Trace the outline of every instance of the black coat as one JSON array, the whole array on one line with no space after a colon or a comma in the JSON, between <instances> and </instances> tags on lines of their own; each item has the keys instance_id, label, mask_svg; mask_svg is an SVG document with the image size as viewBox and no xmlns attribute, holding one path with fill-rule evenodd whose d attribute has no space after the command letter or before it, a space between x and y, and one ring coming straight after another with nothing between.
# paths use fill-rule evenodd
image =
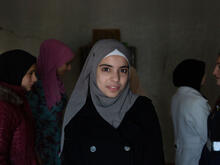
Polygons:
<instances>
[{"instance_id":1,"label":"black coat","mask_svg":"<svg viewBox=\"0 0 220 165\"><path fill-rule=\"evenodd\" d=\"M208 118L208 135L209 143L204 146L201 156L199 165L220 165L220 151L214 151L212 142L220 142L220 129L219 131L220 123L220 109L218 108L217 108L211 113L210 114ZM217 106L220 107L220 104Z\"/></svg>"},{"instance_id":2,"label":"black coat","mask_svg":"<svg viewBox=\"0 0 220 165\"><path fill-rule=\"evenodd\" d=\"M62 161L62 165L164 165L164 159L161 132L157 116L151 101L145 97L140 96L136 101L132 107L126 114L118 128L114 128L99 115L92 102L90 97L88 97L86 104L68 124L65 128L64 148L61 157Z\"/></svg>"}]
</instances>

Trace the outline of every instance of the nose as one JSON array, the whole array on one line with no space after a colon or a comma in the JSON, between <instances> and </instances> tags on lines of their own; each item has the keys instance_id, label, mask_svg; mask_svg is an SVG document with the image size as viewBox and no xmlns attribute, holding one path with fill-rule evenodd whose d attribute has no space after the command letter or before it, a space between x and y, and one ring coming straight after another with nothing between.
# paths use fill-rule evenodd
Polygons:
<instances>
[{"instance_id":1,"label":"nose","mask_svg":"<svg viewBox=\"0 0 220 165\"><path fill-rule=\"evenodd\" d=\"M67 67L67 70L70 71L72 67L71 68L71 64L70 63Z\"/></svg>"},{"instance_id":2,"label":"nose","mask_svg":"<svg viewBox=\"0 0 220 165\"><path fill-rule=\"evenodd\" d=\"M35 72L32 76L32 79L33 83L37 81L37 78Z\"/></svg>"},{"instance_id":3,"label":"nose","mask_svg":"<svg viewBox=\"0 0 220 165\"><path fill-rule=\"evenodd\" d=\"M215 67L212 74L215 76L218 70L218 67L216 65Z\"/></svg>"},{"instance_id":4,"label":"nose","mask_svg":"<svg viewBox=\"0 0 220 165\"><path fill-rule=\"evenodd\" d=\"M116 72L113 72L112 78L115 82L119 82L120 80L120 75L118 71L114 71Z\"/></svg>"}]
</instances>

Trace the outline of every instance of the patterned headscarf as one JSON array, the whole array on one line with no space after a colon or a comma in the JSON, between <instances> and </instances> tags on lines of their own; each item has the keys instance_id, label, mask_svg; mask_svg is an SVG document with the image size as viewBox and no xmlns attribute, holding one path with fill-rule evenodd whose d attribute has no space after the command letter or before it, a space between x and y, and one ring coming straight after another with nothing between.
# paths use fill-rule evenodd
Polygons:
<instances>
[{"instance_id":1,"label":"patterned headscarf","mask_svg":"<svg viewBox=\"0 0 220 165\"><path fill-rule=\"evenodd\" d=\"M63 84L57 75L57 69L63 65L74 57L74 55L70 48L63 43L57 40L53 39L48 39L43 42L40 47L40 55L38 56L37 63L37 70L39 77L39 78L42 82L43 87L48 108L50 108L54 105L61 100L61 94L63 94L65 90Z\"/></svg>"}]
</instances>

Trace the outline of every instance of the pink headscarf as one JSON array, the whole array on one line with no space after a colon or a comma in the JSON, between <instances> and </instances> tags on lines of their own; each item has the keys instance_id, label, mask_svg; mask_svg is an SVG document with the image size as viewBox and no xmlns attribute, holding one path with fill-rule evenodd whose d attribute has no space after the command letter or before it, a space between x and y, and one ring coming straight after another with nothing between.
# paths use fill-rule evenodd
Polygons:
<instances>
[{"instance_id":1,"label":"pink headscarf","mask_svg":"<svg viewBox=\"0 0 220 165\"><path fill-rule=\"evenodd\" d=\"M67 46L63 43L57 40L53 39L48 39L50 40L46 40L41 44L40 49L40 53L37 60L37 72L38 70L39 77L42 82L43 87L45 95L47 105L49 109L54 105L61 100L61 96L65 91L63 83L59 80L59 77L57 77L56 70L70 60L75 56L69 47Z\"/></svg>"}]
</instances>

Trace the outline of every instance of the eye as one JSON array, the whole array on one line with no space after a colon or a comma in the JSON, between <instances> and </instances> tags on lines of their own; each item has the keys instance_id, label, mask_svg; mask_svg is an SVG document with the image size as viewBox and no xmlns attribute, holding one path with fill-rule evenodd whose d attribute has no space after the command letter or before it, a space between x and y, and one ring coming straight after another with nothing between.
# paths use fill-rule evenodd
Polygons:
<instances>
[{"instance_id":1,"label":"eye","mask_svg":"<svg viewBox=\"0 0 220 165\"><path fill-rule=\"evenodd\" d=\"M67 67L69 64L70 66L72 61L66 63Z\"/></svg>"},{"instance_id":2,"label":"eye","mask_svg":"<svg viewBox=\"0 0 220 165\"><path fill-rule=\"evenodd\" d=\"M110 68L106 67L103 67L101 70L101 71L106 72L110 72Z\"/></svg>"},{"instance_id":3,"label":"eye","mask_svg":"<svg viewBox=\"0 0 220 165\"><path fill-rule=\"evenodd\" d=\"M28 74L30 77L35 74L36 74L36 71L34 69L32 72L31 70Z\"/></svg>"},{"instance_id":4,"label":"eye","mask_svg":"<svg viewBox=\"0 0 220 165\"><path fill-rule=\"evenodd\" d=\"M35 73L36 72L32 71L29 73L31 75Z\"/></svg>"},{"instance_id":5,"label":"eye","mask_svg":"<svg viewBox=\"0 0 220 165\"><path fill-rule=\"evenodd\" d=\"M122 68L121 71L123 73L127 73L128 71L128 69L126 68Z\"/></svg>"}]
</instances>

